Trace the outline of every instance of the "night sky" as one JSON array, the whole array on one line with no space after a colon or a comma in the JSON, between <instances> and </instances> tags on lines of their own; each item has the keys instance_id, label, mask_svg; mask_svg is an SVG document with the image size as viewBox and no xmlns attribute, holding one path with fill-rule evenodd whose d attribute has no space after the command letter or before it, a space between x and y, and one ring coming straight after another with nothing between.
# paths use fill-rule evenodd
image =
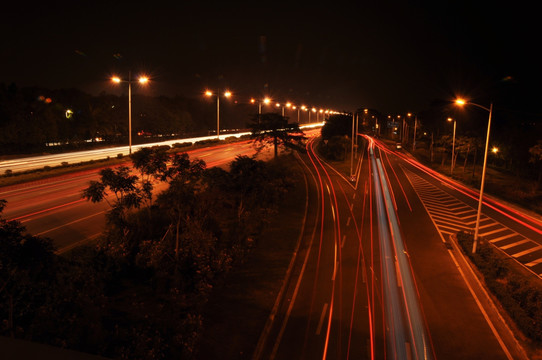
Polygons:
<instances>
[{"instance_id":1,"label":"night sky","mask_svg":"<svg viewBox=\"0 0 542 360\"><path fill-rule=\"evenodd\" d=\"M232 2L199 2L180 1L174 6L159 1L120 3L43 1L33 5L3 5L0 26L2 32L0 83L57 88L77 88L93 94L119 91L108 80L108 76L147 73L153 82L144 89L136 90L149 95L198 97L206 87L231 89L239 101L247 101L251 97L269 95L274 99L350 111L362 106L390 112L416 111L427 107L434 99L447 100L458 94L466 94L475 99L486 99L494 86L513 86L513 96L524 99L519 106L540 102L541 69L536 55L540 36L534 5L522 6L520 2L503 5L437 1L411 4L374 1L357 1L349 5L334 1L325 6L270 2L256 6Z\"/></svg>"}]
</instances>

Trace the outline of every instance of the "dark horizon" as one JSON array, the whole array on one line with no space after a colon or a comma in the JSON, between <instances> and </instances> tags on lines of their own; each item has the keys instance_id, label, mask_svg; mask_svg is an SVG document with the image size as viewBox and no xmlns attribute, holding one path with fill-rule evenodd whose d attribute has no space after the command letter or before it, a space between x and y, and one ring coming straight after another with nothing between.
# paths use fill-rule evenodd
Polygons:
<instances>
[{"instance_id":1,"label":"dark horizon","mask_svg":"<svg viewBox=\"0 0 542 360\"><path fill-rule=\"evenodd\" d=\"M0 83L51 88L76 88L91 94L104 92L120 93L108 80L113 73L127 78L129 70L134 76L142 72L151 77L153 84L143 91L148 95L198 97L207 88L228 88L242 99L268 95L280 101L290 101L343 110L353 110L361 106L399 113L427 108L432 101L452 99L458 93L484 99L502 83L513 84L513 91L507 91L514 97L539 99L540 91L534 86L541 77L525 43L534 24L530 22L528 9L502 8L495 4L488 12L480 6L442 3L410 6L347 5L330 7L292 8L245 7L210 4L205 8L191 4L170 6L163 9L126 7L121 5L41 4L22 9L13 4L6 10L7 20L1 25L8 36L0 52L5 60L0 73ZM530 99L520 101L524 107L533 103Z\"/></svg>"}]
</instances>

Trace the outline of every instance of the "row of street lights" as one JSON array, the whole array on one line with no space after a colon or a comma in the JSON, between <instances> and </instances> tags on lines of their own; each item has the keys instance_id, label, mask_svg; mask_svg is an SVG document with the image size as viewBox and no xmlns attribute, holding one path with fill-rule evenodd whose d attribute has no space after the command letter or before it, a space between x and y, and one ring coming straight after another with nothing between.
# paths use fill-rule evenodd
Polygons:
<instances>
[{"instance_id":1,"label":"row of street lights","mask_svg":"<svg viewBox=\"0 0 542 360\"><path fill-rule=\"evenodd\" d=\"M489 144L490 133L493 104L491 103L489 108L461 99L456 99L455 104L459 106L470 105L477 107L489 112L483 167L482 172L478 206L473 246L472 252L475 253L477 247L479 232L479 226L482 206ZM145 76L141 76L134 80L131 77L131 73L129 72L127 81L115 76L110 79L117 84L123 82L128 84L129 118L129 153L132 153L131 106L131 87L132 83L146 84L150 80ZM284 116L284 107L291 108L298 111L298 123L299 121L299 110L309 111L309 123L311 111L317 113L318 120L318 113L328 114L331 111L320 109L319 111L314 107L310 109L303 105L299 107L288 102L283 105L276 103L277 108L282 106L282 116ZM220 94L227 98L232 96L231 91L224 91L222 94L218 91L214 93L208 89L205 93L206 96L216 96L217 102L217 138L219 138L220 130ZM456 123L454 119L448 118L448 121L453 121L454 126L453 131L452 153L451 172L453 176L455 143ZM267 104L271 104L271 99L265 98L258 102L258 114L261 114L262 108L262 103ZM415 118L414 137L413 149L415 149L415 138L417 118ZM254 104L257 100L251 98L250 102ZM496 147L492 151L497 153ZM408 115L411 116L410 112Z\"/></svg>"},{"instance_id":2,"label":"row of street lights","mask_svg":"<svg viewBox=\"0 0 542 360\"><path fill-rule=\"evenodd\" d=\"M141 76L134 80L131 78L131 74L129 71L127 80L124 80L114 75L110 80L115 83L128 83L128 100L129 104L128 108L129 118L129 127L128 131L129 135L129 154L132 154L132 132L131 99L131 89L132 83L136 83L144 84L148 83L149 78L145 76ZM285 108L292 108L293 110L297 110L298 124L300 119L300 110L309 112L309 123L311 111L317 113L317 122L319 113L324 116L328 114L334 113L333 111L320 109L319 111L314 107L309 110L305 105L297 106L289 102L282 104L277 102L275 107L282 107L282 116L284 116ZM209 90L206 90L204 95L209 97L216 96L217 106L216 116L217 120L217 139L220 135L220 95L228 98L232 96L231 92L227 90L222 92L218 91L214 92ZM267 97L261 100L257 100L253 98L249 101L252 103L258 102L258 114L261 115L262 109L262 103L268 105L273 101Z\"/></svg>"},{"instance_id":3,"label":"row of street lights","mask_svg":"<svg viewBox=\"0 0 542 360\"><path fill-rule=\"evenodd\" d=\"M489 108L463 99L456 99L455 104L459 106L471 105L482 109L488 112L489 114L487 129L486 141L484 153L484 160L482 170L481 181L475 229L472 253L476 253L477 246L479 238L479 232L481 213L483 201L484 189L489 145L491 122L493 107L493 103L490 104ZM448 117L446 121L453 122L452 154L451 167L450 173L452 176L455 163L455 157L454 159L455 149L456 125L456 120ZM416 139L417 117L414 118L414 128L413 151L415 151ZM403 118L401 137L401 141L404 141L404 136L406 124ZM491 149L492 153L497 153L499 150L496 146ZM407 116L411 117L412 113L408 113ZM352 175L352 163L351 165L351 177ZM391 119L391 116L387 117Z\"/></svg>"}]
</instances>

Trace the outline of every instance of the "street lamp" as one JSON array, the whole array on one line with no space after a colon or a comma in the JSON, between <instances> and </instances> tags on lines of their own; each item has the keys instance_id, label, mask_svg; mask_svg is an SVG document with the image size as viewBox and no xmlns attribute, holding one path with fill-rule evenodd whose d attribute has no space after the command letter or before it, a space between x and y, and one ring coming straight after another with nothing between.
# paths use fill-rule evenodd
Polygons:
<instances>
[{"instance_id":1,"label":"street lamp","mask_svg":"<svg viewBox=\"0 0 542 360\"><path fill-rule=\"evenodd\" d=\"M485 149L484 154L484 160L482 172L479 200L476 222L472 253L476 253L477 244L478 240L479 227L482 205L485 178L487 162L488 149L490 133L491 121L492 115L493 103L491 103L489 108L470 102L468 102L462 99L458 99L454 102L460 106L466 105L466 104L475 106L480 108L489 112L486 141Z\"/></svg>"},{"instance_id":2,"label":"street lamp","mask_svg":"<svg viewBox=\"0 0 542 360\"><path fill-rule=\"evenodd\" d=\"M111 77L111 81L118 84L119 83L124 82L128 83L128 90L129 112L129 130L128 128L129 136L129 153L131 156L132 150L132 138L131 115L131 86L132 82L136 82L135 81L131 79L131 72L129 72L128 79L129 80L123 80L116 76ZM136 81L140 83L141 84L146 84L149 80L149 78L145 76L140 76Z\"/></svg>"},{"instance_id":3,"label":"street lamp","mask_svg":"<svg viewBox=\"0 0 542 360\"><path fill-rule=\"evenodd\" d=\"M353 112L352 115L352 127L351 146L351 152L350 171L350 180L353 181L354 181L353 167L354 147L354 141L355 121L355 112Z\"/></svg>"},{"instance_id":4,"label":"street lamp","mask_svg":"<svg viewBox=\"0 0 542 360\"><path fill-rule=\"evenodd\" d=\"M415 152L416 146L416 141L417 123L417 115L414 115L414 124L413 141L413 147L412 145L413 152ZM410 117L413 115L410 113L408 113L407 116Z\"/></svg>"},{"instance_id":5,"label":"street lamp","mask_svg":"<svg viewBox=\"0 0 542 360\"><path fill-rule=\"evenodd\" d=\"M219 119L220 119L219 115L220 113L219 108L220 104L219 106L220 101L219 100L220 96L220 92L218 90L216 94L209 90L206 90L205 95L210 97L211 96L216 95L217 101L217 139L219 139L219 135L220 123ZM226 97L227 98L231 96L232 95L231 92L226 90L222 95Z\"/></svg>"},{"instance_id":6,"label":"street lamp","mask_svg":"<svg viewBox=\"0 0 542 360\"><path fill-rule=\"evenodd\" d=\"M451 176L453 176L454 162L455 162L454 157L455 147L455 143L456 125L456 120L449 117L447 120L448 122L452 122L453 120L453 137L452 150L451 169Z\"/></svg>"}]
</instances>

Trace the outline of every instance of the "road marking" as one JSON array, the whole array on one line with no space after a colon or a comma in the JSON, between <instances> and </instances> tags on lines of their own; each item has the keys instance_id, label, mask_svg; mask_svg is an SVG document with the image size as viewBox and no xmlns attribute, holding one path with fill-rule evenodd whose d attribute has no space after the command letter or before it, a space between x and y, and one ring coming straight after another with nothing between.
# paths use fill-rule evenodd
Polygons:
<instances>
[{"instance_id":1,"label":"road marking","mask_svg":"<svg viewBox=\"0 0 542 360\"><path fill-rule=\"evenodd\" d=\"M351 217L348 217L346 224L346 226L349 226L351 219Z\"/></svg>"},{"instance_id":2,"label":"road marking","mask_svg":"<svg viewBox=\"0 0 542 360\"><path fill-rule=\"evenodd\" d=\"M515 236L519 234L513 233L510 234L506 235L490 240L488 241L491 243L493 243L510 238Z\"/></svg>"},{"instance_id":3,"label":"road marking","mask_svg":"<svg viewBox=\"0 0 542 360\"><path fill-rule=\"evenodd\" d=\"M540 245L538 245L526 250L519 253L518 253L511 255L515 258L520 257L525 255L539 250L542 249L542 246Z\"/></svg>"},{"instance_id":4,"label":"road marking","mask_svg":"<svg viewBox=\"0 0 542 360\"><path fill-rule=\"evenodd\" d=\"M89 218L105 213L105 211L102 211L97 213L78 219L73 221L50 229L36 234L36 236L39 236L55 230L57 230L63 227L71 225L78 222L83 221Z\"/></svg>"},{"instance_id":5,"label":"road marking","mask_svg":"<svg viewBox=\"0 0 542 360\"><path fill-rule=\"evenodd\" d=\"M341 244L341 248L343 248L345 243L346 237L346 235L343 235L343 238Z\"/></svg>"},{"instance_id":6,"label":"road marking","mask_svg":"<svg viewBox=\"0 0 542 360\"><path fill-rule=\"evenodd\" d=\"M497 229L489 232L481 233L480 232L480 236L486 236L494 234L500 232L506 231L510 231L511 230L505 227L501 227ZM496 225L501 225L497 223Z\"/></svg>"},{"instance_id":7,"label":"road marking","mask_svg":"<svg viewBox=\"0 0 542 360\"><path fill-rule=\"evenodd\" d=\"M328 303L325 303L323 307L320 319L317 327L316 334L316 335L320 335L323 325L324 319L327 311L328 305L329 307Z\"/></svg>"},{"instance_id":8,"label":"road marking","mask_svg":"<svg viewBox=\"0 0 542 360\"><path fill-rule=\"evenodd\" d=\"M490 223L485 225L479 226L479 229L483 229L498 225L499 224L497 224L493 222ZM479 221L482 222L482 220Z\"/></svg>"},{"instance_id":9,"label":"road marking","mask_svg":"<svg viewBox=\"0 0 542 360\"><path fill-rule=\"evenodd\" d=\"M102 234L101 232L90 236L77 242L71 244L56 251L55 250L55 254L60 255L68 251L85 243L95 239L101 235Z\"/></svg>"},{"instance_id":10,"label":"road marking","mask_svg":"<svg viewBox=\"0 0 542 360\"><path fill-rule=\"evenodd\" d=\"M520 241L519 241L506 245L499 247L500 249L504 250L523 244L528 242L531 240L525 239Z\"/></svg>"},{"instance_id":11,"label":"road marking","mask_svg":"<svg viewBox=\"0 0 542 360\"><path fill-rule=\"evenodd\" d=\"M542 263L542 258L540 258L538 259L526 264L526 266L532 267L541 263Z\"/></svg>"},{"instance_id":12,"label":"road marking","mask_svg":"<svg viewBox=\"0 0 542 360\"><path fill-rule=\"evenodd\" d=\"M411 171L405 169L405 174L426 210L437 230L442 237L446 234L454 234L462 230L467 230L467 232L472 232L475 224L476 213L474 206L470 206L458 199L457 202L463 204L463 207L451 206L448 200L445 205L443 199L447 199L452 196ZM542 275L531 267L542 263L542 258L539 260L532 261L532 256L527 259L521 260L521 256L533 253L538 250L542 250L542 245L518 233L484 214L481 214L479 230L481 230L479 235L485 238L499 250L522 265L535 276L542 278ZM516 250L517 254L509 254L513 251L507 250L526 243L531 241L533 246L526 250ZM502 247L498 245L499 242L506 239ZM451 209L452 207L461 211L455 211ZM514 242L509 245L509 241ZM482 232L485 229L489 231ZM490 237L496 237L491 240Z\"/></svg>"}]
</instances>

